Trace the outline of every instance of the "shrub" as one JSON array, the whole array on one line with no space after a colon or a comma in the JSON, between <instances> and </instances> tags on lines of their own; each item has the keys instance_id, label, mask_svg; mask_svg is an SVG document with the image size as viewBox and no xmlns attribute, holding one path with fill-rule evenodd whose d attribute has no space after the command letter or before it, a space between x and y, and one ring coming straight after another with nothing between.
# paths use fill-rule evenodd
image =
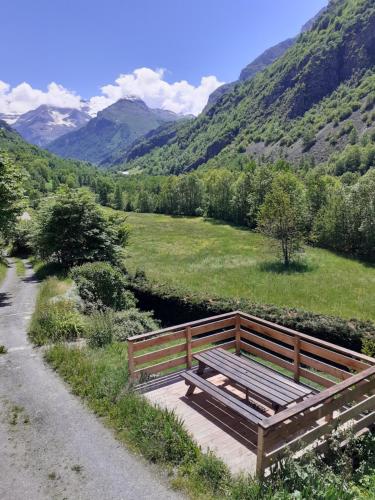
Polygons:
<instances>
[{"instance_id":1,"label":"shrub","mask_svg":"<svg viewBox=\"0 0 375 500\"><path fill-rule=\"evenodd\" d=\"M89 263L76 267L71 270L71 276L74 280L77 286L80 296L84 300L87 310L104 310L108 308L115 310L128 309L136 306L136 302L134 296L128 289L128 281L122 271L108 263L100 262Z\"/></svg>"},{"instance_id":2,"label":"shrub","mask_svg":"<svg viewBox=\"0 0 375 500\"><path fill-rule=\"evenodd\" d=\"M90 316L87 330L88 342L89 346L95 348L99 347L103 347L111 343L113 339L113 313L109 311L104 312L95 312Z\"/></svg>"},{"instance_id":3,"label":"shrub","mask_svg":"<svg viewBox=\"0 0 375 500\"><path fill-rule=\"evenodd\" d=\"M30 254L32 249L31 242L31 235L32 225L30 220L19 220L15 226L11 233L11 251L12 255L18 255L25 256Z\"/></svg>"},{"instance_id":4,"label":"shrub","mask_svg":"<svg viewBox=\"0 0 375 500\"><path fill-rule=\"evenodd\" d=\"M160 327L158 322L154 320L151 312L142 312L134 308L123 312L119 312L113 315L113 333L115 341L125 341L128 337L156 330Z\"/></svg>"},{"instance_id":5,"label":"shrub","mask_svg":"<svg viewBox=\"0 0 375 500\"><path fill-rule=\"evenodd\" d=\"M86 325L83 317L75 308L74 302L70 300L61 300L54 302L50 302L40 305L34 314L29 333L34 343L40 345L62 341L71 341L84 336L86 331Z\"/></svg>"},{"instance_id":6,"label":"shrub","mask_svg":"<svg viewBox=\"0 0 375 500\"><path fill-rule=\"evenodd\" d=\"M285 308L263 304L258 304L246 299L212 297L191 293L187 293L164 284L154 284L144 280L132 281L132 289L143 308L153 310L157 318L167 325L173 325L200 319L210 316L237 310L245 312L316 337L354 350L361 351L364 338L375 338L375 325L371 322L367 322L354 319L350 320L329 316L322 315L292 308Z\"/></svg>"}]
</instances>

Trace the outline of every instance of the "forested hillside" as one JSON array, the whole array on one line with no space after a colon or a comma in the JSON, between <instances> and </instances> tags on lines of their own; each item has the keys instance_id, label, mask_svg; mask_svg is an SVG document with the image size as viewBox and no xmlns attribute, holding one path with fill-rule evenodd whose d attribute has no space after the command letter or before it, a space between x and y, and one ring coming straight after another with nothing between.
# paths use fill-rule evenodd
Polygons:
<instances>
[{"instance_id":1,"label":"forested hillside","mask_svg":"<svg viewBox=\"0 0 375 500\"><path fill-rule=\"evenodd\" d=\"M356 144L358 140L373 130L375 123L374 67L375 63L375 6L372 0L337 0L330 3L328 9L317 19L311 30L300 35L296 43L276 62L247 82L237 84L231 92L225 94L204 114L180 128L173 137L164 134L158 141L155 137L148 148L140 150L137 158L130 161L126 168L136 168L153 174L186 172L205 164L212 166L237 166L247 160L249 156L276 158L282 156L295 163L307 156L320 163L330 159L333 153L344 149L347 144Z\"/></svg>"}]
</instances>

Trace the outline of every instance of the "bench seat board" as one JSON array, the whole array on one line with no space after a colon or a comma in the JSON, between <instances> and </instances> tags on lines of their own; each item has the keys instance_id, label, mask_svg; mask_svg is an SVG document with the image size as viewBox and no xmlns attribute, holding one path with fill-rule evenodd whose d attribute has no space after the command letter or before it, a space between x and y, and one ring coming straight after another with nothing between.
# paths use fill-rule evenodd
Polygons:
<instances>
[{"instance_id":1,"label":"bench seat board","mask_svg":"<svg viewBox=\"0 0 375 500\"><path fill-rule=\"evenodd\" d=\"M219 387L190 371L182 374L181 376L187 383L200 389L214 398L246 419L251 421L256 424L257 424L267 416L265 415L233 396L224 391Z\"/></svg>"}]
</instances>

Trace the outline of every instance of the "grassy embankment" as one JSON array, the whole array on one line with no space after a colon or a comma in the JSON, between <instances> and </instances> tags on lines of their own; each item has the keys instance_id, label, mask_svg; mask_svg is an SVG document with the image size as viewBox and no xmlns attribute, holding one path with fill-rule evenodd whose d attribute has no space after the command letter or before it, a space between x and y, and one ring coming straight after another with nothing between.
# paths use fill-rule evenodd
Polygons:
<instances>
[{"instance_id":1,"label":"grassy embankment","mask_svg":"<svg viewBox=\"0 0 375 500\"><path fill-rule=\"evenodd\" d=\"M302 265L288 272L283 272L275 260L269 240L261 235L223 223L195 218L172 217L163 215L130 213L128 220L133 227L128 252L127 266L131 270L144 269L149 278L158 282L164 282L187 291L201 292L207 295L247 298L255 302L299 308L323 314L375 321L374 297L375 293L375 267L322 249L307 248Z\"/></svg>"}]
</instances>

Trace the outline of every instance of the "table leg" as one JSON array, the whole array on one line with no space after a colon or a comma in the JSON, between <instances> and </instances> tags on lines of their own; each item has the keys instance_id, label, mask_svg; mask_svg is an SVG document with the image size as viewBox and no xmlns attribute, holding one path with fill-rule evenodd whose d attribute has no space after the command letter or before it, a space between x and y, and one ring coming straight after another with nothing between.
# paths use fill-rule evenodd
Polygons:
<instances>
[{"instance_id":1,"label":"table leg","mask_svg":"<svg viewBox=\"0 0 375 500\"><path fill-rule=\"evenodd\" d=\"M193 394L195 389L195 385L191 384L188 388L187 393L186 391L186 396L189 396Z\"/></svg>"},{"instance_id":2,"label":"table leg","mask_svg":"<svg viewBox=\"0 0 375 500\"><path fill-rule=\"evenodd\" d=\"M206 365L200 361L199 362L197 373L198 375L202 376L204 372Z\"/></svg>"}]
</instances>

